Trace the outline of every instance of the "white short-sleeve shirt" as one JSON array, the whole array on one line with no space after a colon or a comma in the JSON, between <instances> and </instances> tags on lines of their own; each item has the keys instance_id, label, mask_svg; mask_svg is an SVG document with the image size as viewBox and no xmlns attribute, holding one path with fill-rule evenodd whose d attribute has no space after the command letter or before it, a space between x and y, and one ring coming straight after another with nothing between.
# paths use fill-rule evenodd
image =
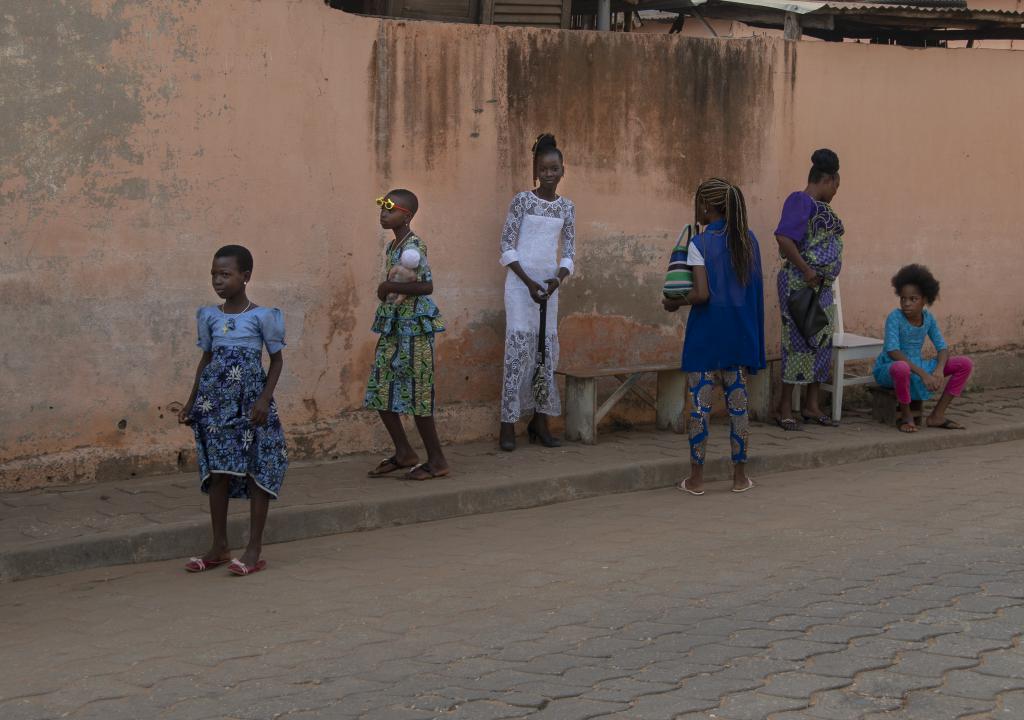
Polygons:
<instances>
[{"instance_id":1,"label":"white short-sleeve shirt","mask_svg":"<svg viewBox=\"0 0 1024 720\"><path fill-rule=\"evenodd\" d=\"M691 242L687 248L686 264L692 267L703 266L705 265L705 259L695 243Z\"/></svg>"}]
</instances>

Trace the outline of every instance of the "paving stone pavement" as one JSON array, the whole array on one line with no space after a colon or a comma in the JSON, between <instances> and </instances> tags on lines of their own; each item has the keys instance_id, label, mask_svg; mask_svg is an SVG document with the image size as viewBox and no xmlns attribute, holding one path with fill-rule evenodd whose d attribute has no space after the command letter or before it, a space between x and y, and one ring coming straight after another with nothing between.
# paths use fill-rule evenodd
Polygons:
<instances>
[{"instance_id":1,"label":"paving stone pavement","mask_svg":"<svg viewBox=\"0 0 1024 720\"><path fill-rule=\"evenodd\" d=\"M669 432L637 430L602 434L596 447L571 442L556 450L525 446L513 453L499 453L493 442L451 446L447 451L455 472L452 476L420 484L392 478L368 479L365 474L380 458L356 454L335 462L297 463L288 473L281 500L273 504L265 540L272 543L499 510L530 507L596 495L664 487L678 481L689 462L685 438ZM114 564L191 556L206 540L209 525L205 498L198 493L196 475L189 473L0 495L0 582ZM968 432L926 431L909 436L872 421L865 410L848 409L840 428L807 427L804 432L787 433L773 426L755 425L752 430L750 471L756 475L931 450L956 444L967 445L1024 438L1024 387L971 393L955 405L953 415L968 425ZM713 426L709 448L709 479L727 477L728 429L723 423ZM237 544L247 523L247 503L232 503L232 532Z\"/></svg>"},{"instance_id":2,"label":"paving stone pavement","mask_svg":"<svg viewBox=\"0 0 1024 720\"><path fill-rule=\"evenodd\" d=\"M172 720L392 720L537 718L546 719L895 720L960 718L1002 720L1024 718L1024 558L1021 531L1024 440L758 477L756 490L736 496L720 485L699 499L664 489L276 545L268 549L269 570L244 579L215 571L191 577L177 561L96 569L0 586L0 718L6 720L164 718Z\"/></svg>"}]
</instances>

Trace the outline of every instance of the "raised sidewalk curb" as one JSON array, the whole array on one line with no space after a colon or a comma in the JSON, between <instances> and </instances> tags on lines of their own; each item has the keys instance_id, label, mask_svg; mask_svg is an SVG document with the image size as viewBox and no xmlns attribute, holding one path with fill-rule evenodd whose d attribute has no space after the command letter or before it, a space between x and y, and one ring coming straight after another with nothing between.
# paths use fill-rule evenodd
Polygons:
<instances>
[{"instance_id":1,"label":"raised sidewalk curb","mask_svg":"<svg viewBox=\"0 0 1024 720\"><path fill-rule=\"evenodd\" d=\"M603 436L597 446L569 444L557 451L525 447L512 454L498 454L489 445L453 446L448 453L457 473L451 477L423 483L371 480L359 476L377 460L366 456L294 470L297 485L305 485L307 499L296 504L272 506L266 537L267 544L485 513L527 508L609 494L664 488L678 482L689 462L684 436L636 430ZM773 427L754 425L751 431L755 454L748 468L754 478L794 470L823 467L885 457L1024 439L1024 408L1019 405L990 414L983 406L968 413L969 431L930 430L907 436L861 417L845 421L841 429L811 427L801 433L785 433ZM192 476L172 476L192 507L177 509L190 518L174 522L156 522L78 534L22 543L0 542L0 581L11 581L121 564L185 558L209 545L209 522ZM727 426L714 424L708 452L708 480L722 480L728 476ZM240 547L248 522L247 504L236 502L229 523L233 546ZM0 516L0 527L18 513L11 503L21 500L24 493L0 498L6 508ZM345 490L351 496L338 500L317 498L317 487ZM158 478L126 484L124 494L139 497L157 490L130 490L142 483L158 483ZM45 505L42 501L61 493L40 492L24 507ZM771 484L750 495L769 501ZM72 501L83 502L83 490L74 488ZM162 495L164 508L176 502L173 495ZM700 502L699 498L679 497L680 502ZM82 518L90 511L83 506Z\"/></svg>"}]
</instances>

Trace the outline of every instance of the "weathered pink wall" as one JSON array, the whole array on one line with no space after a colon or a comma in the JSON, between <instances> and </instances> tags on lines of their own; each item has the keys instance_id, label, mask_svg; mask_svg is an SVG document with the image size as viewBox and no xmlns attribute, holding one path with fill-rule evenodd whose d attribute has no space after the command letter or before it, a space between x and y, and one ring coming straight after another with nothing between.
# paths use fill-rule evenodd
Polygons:
<instances>
[{"instance_id":1,"label":"weathered pink wall","mask_svg":"<svg viewBox=\"0 0 1024 720\"><path fill-rule=\"evenodd\" d=\"M373 416L359 409L375 337L369 333L383 240L371 200L392 185L413 188L422 198L416 225L429 244L438 300L450 327L438 343L438 393L442 434L451 441L488 436L496 426L503 326L502 282L496 242L510 195L530 184L529 144L542 129L556 132L568 158L563 190L579 206L579 272L562 292L563 363L674 359L679 351L679 318L659 311L659 288L666 252L690 212L690 195L700 177L722 173L743 185L767 263L770 338L775 341L773 224L785 193L802 186L811 149L823 144L837 149L843 161L843 189L835 204L848 226L846 294L850 326L876 333L891 302L886 280L900 262L926 259L947 283L939 311L951 339L977 350L1019 346L1023 311L993 271L1022 263L1012 198L1020 193L1024 155L1013 119L1024 111L1024 57L997 51L930 51L761 39L721 42L665 36L546 31L374 20L330 10L319 1L80 2L15 4L4 31L0 88L0 213L5 243L0 265L0 322L5 330L0 381L0 487L12 488L172 469L189 460L190 437L167 408L187 397L195 364L194 309L215 299L208 285L209 257L221 243L242 242L257 256L251 297L285 309L289 346L278 398L298 458L379 448L384 438Z\"/></svg>"}]
</instances>

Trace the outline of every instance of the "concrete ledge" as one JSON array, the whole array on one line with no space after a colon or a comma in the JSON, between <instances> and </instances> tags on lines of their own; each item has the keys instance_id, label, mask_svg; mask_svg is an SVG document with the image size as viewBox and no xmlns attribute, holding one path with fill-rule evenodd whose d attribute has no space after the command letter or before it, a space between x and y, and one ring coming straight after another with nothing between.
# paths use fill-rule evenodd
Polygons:
<instances>
[{"instance_id":1,"label":"concrete ledge","mask_svg":"<svg viewBox=\"0 0 1024 720\"><path fill-rule=\"evenodd\" d=\"M478 514L527 508L603 495L668 487L678 481L688 463L683 440L673 435L639 432L620 435L624 447L635 437L636 457L619 458L617 462L587 457L588 453L571 444L566 452L579 454L564 461L574 467L519 480L506 478L490 481L479 472L473 473L472 486L403 483L400 496L302 504L272 508L266 536L267 544ZM10 581L106 566L189 557L209 542L208 519L197 513L197 519L45 541L26 546L0 548L0 581ZM825 467L871 459L1024 439L1024 419L1006 417L1004 424L959 432L932 431L903 436L890 430L881 434L866 424L835 433L834 440L806 443L806 437L787 442L784 448L761 453L751 460L750 473L756 476L815 467ZM240 547L248 522L247 513L238 513L228 520L233 546ZM706 466L709 481L726 479L730 467L724 452ZM678 457L655 456L645 451L659 443L679 447ZM319 466L319 472L330 474L332 465ZM727 430L722 426L715 426L719 437ZM390 491L397 485L379 486Z\"/></svg>"}]
</instances>

